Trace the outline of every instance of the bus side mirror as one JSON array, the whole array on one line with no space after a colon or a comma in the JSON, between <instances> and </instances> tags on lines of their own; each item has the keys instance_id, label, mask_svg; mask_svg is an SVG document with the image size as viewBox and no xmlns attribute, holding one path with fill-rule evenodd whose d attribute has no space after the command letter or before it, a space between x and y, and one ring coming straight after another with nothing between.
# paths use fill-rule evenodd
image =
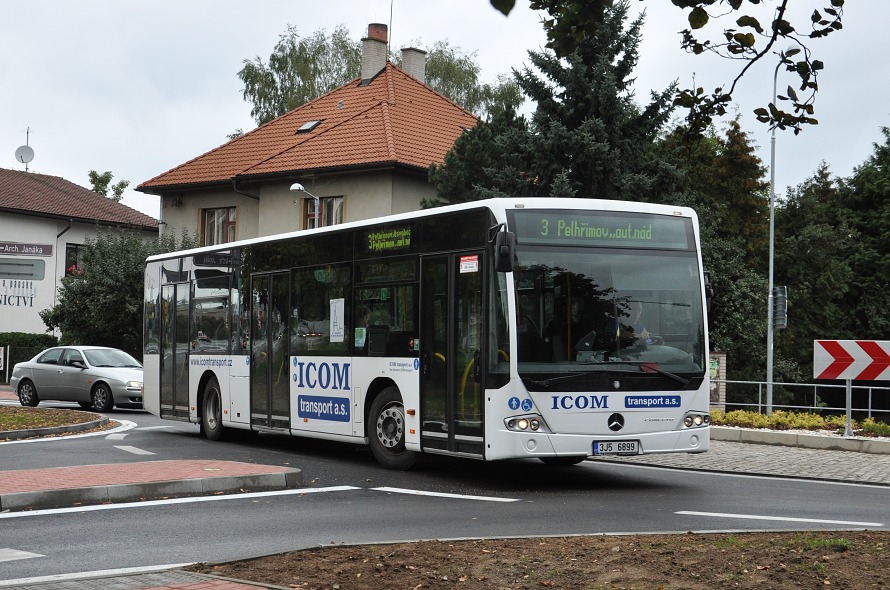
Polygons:
<instances>
[{"instance_id":1,"label":"bus side mirror","mask_svg":"<svg viewBox=\"0 0 890 590\"><path fill-rule=\"evenodd\" d=\"M513 264L516 239L515 233L511 232L501 231L495 235L494 250L494 263L496 272L509 272L513 271Z\"/></svg>"}]
</instances>

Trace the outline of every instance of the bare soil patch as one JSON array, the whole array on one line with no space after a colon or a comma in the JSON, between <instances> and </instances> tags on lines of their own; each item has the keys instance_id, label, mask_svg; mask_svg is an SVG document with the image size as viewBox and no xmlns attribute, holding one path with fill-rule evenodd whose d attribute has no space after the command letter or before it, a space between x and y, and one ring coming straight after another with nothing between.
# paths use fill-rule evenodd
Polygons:
<instances>
[{"instance_id":1,"label":"bare soil patch","mask_svg":"<svg viewBox=\"0 0 890 590\"><path fill-rule=\"evenodd\" d=\"M704 534L561 537L460 541L442 541L318 548L220 564L196 564L190 571L296 589L376 590L380 589L435 590L458 588L488 590L557 588L562 589L605 589L714 590L726 588L755 588L759 590L789 590L795 588L890 589L890 531L841 531L831 532Z\"/></svg>"}]
</instances>

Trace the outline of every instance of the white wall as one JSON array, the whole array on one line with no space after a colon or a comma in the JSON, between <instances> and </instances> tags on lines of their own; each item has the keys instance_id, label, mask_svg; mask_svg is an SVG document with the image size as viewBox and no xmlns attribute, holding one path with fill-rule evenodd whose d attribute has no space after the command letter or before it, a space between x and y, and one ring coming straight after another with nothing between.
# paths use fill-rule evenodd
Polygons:
<instances>
[{"instance_id":1,"label":"white wall","mask_svg":"<svg viewBox=\"0 0 890 590\"><path fill-rule=\"evenodd\" d=\"M8 250L14 250L16 245L32 244L42 246L43 254L11 254L0 247L0 257L6 260L23 261L39 260L44 262L44 276L42 280L0 278L0 332L46 333L47 329L39 315L40 311L56 305L58 288L65 273L65 260L66 248L69 244L83 245L88 237L92 239L104 231L118 230L102 226L98 231L94 224L77 223L25 215L3 214L0 218L0 242L13 245ZM156 232L143 232L147 240L156 237Z\"/></svg>"}]
</instances>

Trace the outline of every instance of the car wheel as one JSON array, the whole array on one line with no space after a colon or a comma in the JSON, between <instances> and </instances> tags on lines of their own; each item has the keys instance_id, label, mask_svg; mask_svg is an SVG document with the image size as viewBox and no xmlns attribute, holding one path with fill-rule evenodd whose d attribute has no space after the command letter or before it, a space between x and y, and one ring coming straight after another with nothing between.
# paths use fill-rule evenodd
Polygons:
<instances>
[{"instance_id":1,"label":"car wheel","mask_svg":"<svg viewBox=\"0 0 890 590\"><path fill-rule=\"evenodd\" d=\"M561 457L540 457L539 459L548 466L570 466L578 464L586 460L587 456L565 456Z\"/></svg>"},{"instance_id":2,"label":"car wheel","mask_svg":"<svg viewBox=\"0 0 890 590\"><path fill-rule=\"evenodd\" d=\"M93 403L91 402L87 402L81 401L76 403L78 403L78 404L82 409L89 410L93 409Z\"/></svg>"},{"instance_id":3,"label":"car wheel","mask_svg":"<svg viewBox=\"0 0 890 590\"><path fill-rule=\"evenodd\" d=\"M108 412L113 408L114 402L112 394L108 386L103 383L99 383L94 388L91 394L93 408L97 411L102 412Z\"/></svg>"},{"instance_id":4,"label":"car wheel","mask_svg":"<svg viewBox=\"0 0 890 590\"><path fill-rule=\"evenodd\" d=\"M385 468L396 470L406 470L412 467L416 461L416 453L407 450L405 446L405 413L400 394L397 388L393 386L385 389L380 393L371 405L368 423L371 428L369 435L371 450L377 461Z\"/></svg>"},{"instance_id":5,"label":"car wheel","mask_svg":"<svg viewBox=\"0 0 890 590\"><path fill-rule=\"evenodd\" d=\"M19 385L18 390L18 395L21 406L36 407L39 403L39 399L36 388L32 382L24 379Z\"/></svg>"},{"instance_id":6,"label":"car wheel","mask_svg":"<svg viewBox=\"0 0 890 590\"><path fill-rule=\"evenodd\" d=\"M206 385L204 389L202 414L201 419L201 432L208 440L215 441L220 441L223 437L222 412L222 408L220 388L216 378L211 378Z\"/></svg>"}]
</instances>

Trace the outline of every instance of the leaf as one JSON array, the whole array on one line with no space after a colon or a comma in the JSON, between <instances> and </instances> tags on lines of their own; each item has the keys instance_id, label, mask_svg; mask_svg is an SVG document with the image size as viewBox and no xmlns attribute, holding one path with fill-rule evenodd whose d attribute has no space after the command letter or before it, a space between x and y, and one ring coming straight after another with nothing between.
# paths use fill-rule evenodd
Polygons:
<instances>
[{"instance_id":1,"label":"leaf","mask_svg":"<svg viewBox=\"0 0 890 590\"><path fill-rule=\"evenodd\" d=\"M509 15L511 11L515 4L515 0L490 0L491 5L505 15Z\"/></svg>"},{"instance_id":2,"label":"leaf","mask_svg":"<svg viewBox=\"0 0 890 590\"><path fill-rule=\"evenodd\" d=\"M709 22L709 17L706 11L702 7L698 6L690 12L688 19L690 25L692 29L699 29L705 26Z\"/></svg>"}]
</instances>

